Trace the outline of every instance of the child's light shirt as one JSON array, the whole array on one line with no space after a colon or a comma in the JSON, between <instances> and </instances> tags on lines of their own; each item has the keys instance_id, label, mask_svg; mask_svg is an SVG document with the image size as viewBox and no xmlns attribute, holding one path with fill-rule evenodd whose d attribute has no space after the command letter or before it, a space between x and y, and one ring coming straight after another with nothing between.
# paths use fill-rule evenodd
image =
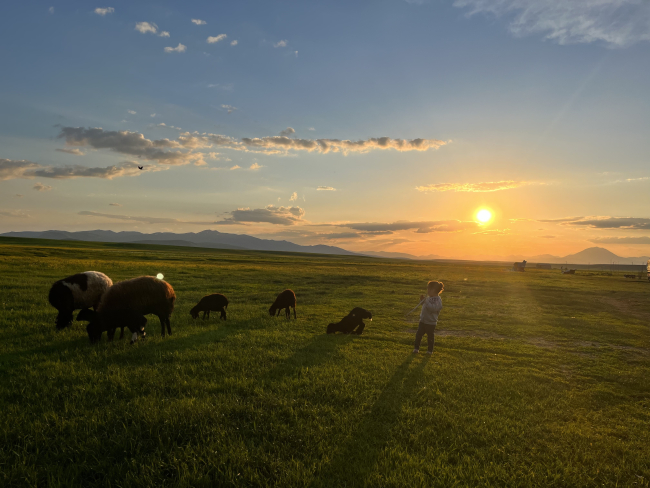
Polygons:
<instances>
[{"instance_id":1,"label":"child's light shirt","mask_svg":"<svg viewBox=\"0 0 650 488\"><path fill-rule=\"evenodd\" d=\"M442 302L440 296L436 296L432 297L428 296L422 301L422 307L420 317L420 322L430 325L436 325L437 323L439 314L442 308Z\"/></svg>"}]
</instances>

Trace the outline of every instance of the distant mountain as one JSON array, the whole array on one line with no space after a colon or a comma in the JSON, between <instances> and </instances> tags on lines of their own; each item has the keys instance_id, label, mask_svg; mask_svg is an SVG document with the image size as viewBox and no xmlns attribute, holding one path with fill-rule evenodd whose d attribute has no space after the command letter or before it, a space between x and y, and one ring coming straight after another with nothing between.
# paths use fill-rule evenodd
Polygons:
<instances>
[{"instance_id":1,"label":"distant mountain","mask_svg":"<svg viewBox=\"0 0 650 488\"><path fill-rule=\"evenodd\" d=\"M440 256L431 254L431 255L422 256L418 256L406 253L393 252L379 251L361 251L357 254L368 255L366 256L399 259L427 260L443 259L447 259Z\"/></svg>"},{"instance_id":2,"label":"distant mountain","mask_svg":"<svg viewBox=\"0 0 650 488\"><path fill-rule=\"evenodd\" d=\"M138 243L183 246L266 251L297 252L342 255L355 255L357 254L335 246L319 245L302 246L285 240L279 241L267 239L262 239L246 235L232 234L209 230L196 233L189 233L177 234L168 232L147 234L131 231L117 232L102 230L72 232L54 230L41 232L7 232L1 236L10 237L35 238L61 240L72 240L96 242L129 243Z\"/></svg>"},{"instance_id":3,"label":"distant mountain","mask_svg":"<svg viewBox=\"0 0 650 488\"><path fill-rule=\"evenodd\" d=\"M561 264L567 263L570 264L579 264L583 265L592 264L639 264L646 263L650 257L646 256L634 257L621 257L604 248L598 247L591 247L577 253L561 257L546 254L544 255L533 256L526 258L528 262L538 263Z\"/></svg>"}]
</instances>

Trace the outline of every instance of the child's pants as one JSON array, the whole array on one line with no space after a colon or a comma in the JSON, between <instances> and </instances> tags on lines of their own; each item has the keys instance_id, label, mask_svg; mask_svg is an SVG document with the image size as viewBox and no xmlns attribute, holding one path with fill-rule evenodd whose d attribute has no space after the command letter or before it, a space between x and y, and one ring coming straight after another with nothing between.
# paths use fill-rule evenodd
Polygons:
<instances>
[{"instance_id":1,"label":"child's pants","mask_svg":"<svg viewBox=\"0 0 650 488\"><path fill-rule=\"evenodd\" d=\"M427 324L420 322L416 335L415 342L415 349L419 350L422 338L427 333L428 347L428 351L432 352L434 348L434 332L437 324Z\"/></svg>"}]
</instances>

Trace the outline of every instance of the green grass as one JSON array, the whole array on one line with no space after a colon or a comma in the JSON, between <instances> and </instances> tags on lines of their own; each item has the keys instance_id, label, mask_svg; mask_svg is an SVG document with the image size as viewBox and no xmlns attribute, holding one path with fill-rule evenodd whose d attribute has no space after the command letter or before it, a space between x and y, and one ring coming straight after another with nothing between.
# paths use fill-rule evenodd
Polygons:
<instances>
[{"instance_id":1,"label":"green grass","mask_svg":"<svg viewBox=\"0 0 650 488\"><path fill-rule=\"evenodd\" d=\"M0 238L0 486L366 486L370 487L461 486L649 486L650 473L650 283L597 274L564 276L554 269L509 273L505 266L396 261L362 258ZM82 323L57 333L54 326L55 311L47 304L47 291L53 281L85 269L106 272L114 281L162 272L178 293L171 337L161 338L158 319L150 315L146 341L130 346L127 340L90 346ZM411 355L414 324L403 319L431 278L446 283L434 356ZM361 337L324 335L326 325L356 306L370 309L375 317ZM206 293L222 292L229 298L228 321L192 321L188 310ZM266 311L278 292L285 288L296 290L298 321L270 317Z\"/></svg>"}]
</instances>

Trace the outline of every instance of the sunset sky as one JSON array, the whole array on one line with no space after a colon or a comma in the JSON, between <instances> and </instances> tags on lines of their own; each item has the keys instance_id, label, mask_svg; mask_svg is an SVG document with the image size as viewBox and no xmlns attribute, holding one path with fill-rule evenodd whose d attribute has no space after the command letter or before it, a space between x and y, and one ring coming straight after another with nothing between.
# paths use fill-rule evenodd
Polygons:
<instances>
[{"instance_id":1,"label":"sunset sky","mask_svg":"<svg viewBox=\"0 0 650 488\"><path fill-rule=\"evenodd\" d=\"M0 2L0 231L95 229L188 232L210 229L306 244L330 244L354 251L388 251L456 258L492 259L512 255L569 254L597 244L625 257L650 254L650 2L643 0L512 0L182 1ZM493 218L483 225L475 216L480 209L490 209Z\"/></svg>"}]
</instances>

